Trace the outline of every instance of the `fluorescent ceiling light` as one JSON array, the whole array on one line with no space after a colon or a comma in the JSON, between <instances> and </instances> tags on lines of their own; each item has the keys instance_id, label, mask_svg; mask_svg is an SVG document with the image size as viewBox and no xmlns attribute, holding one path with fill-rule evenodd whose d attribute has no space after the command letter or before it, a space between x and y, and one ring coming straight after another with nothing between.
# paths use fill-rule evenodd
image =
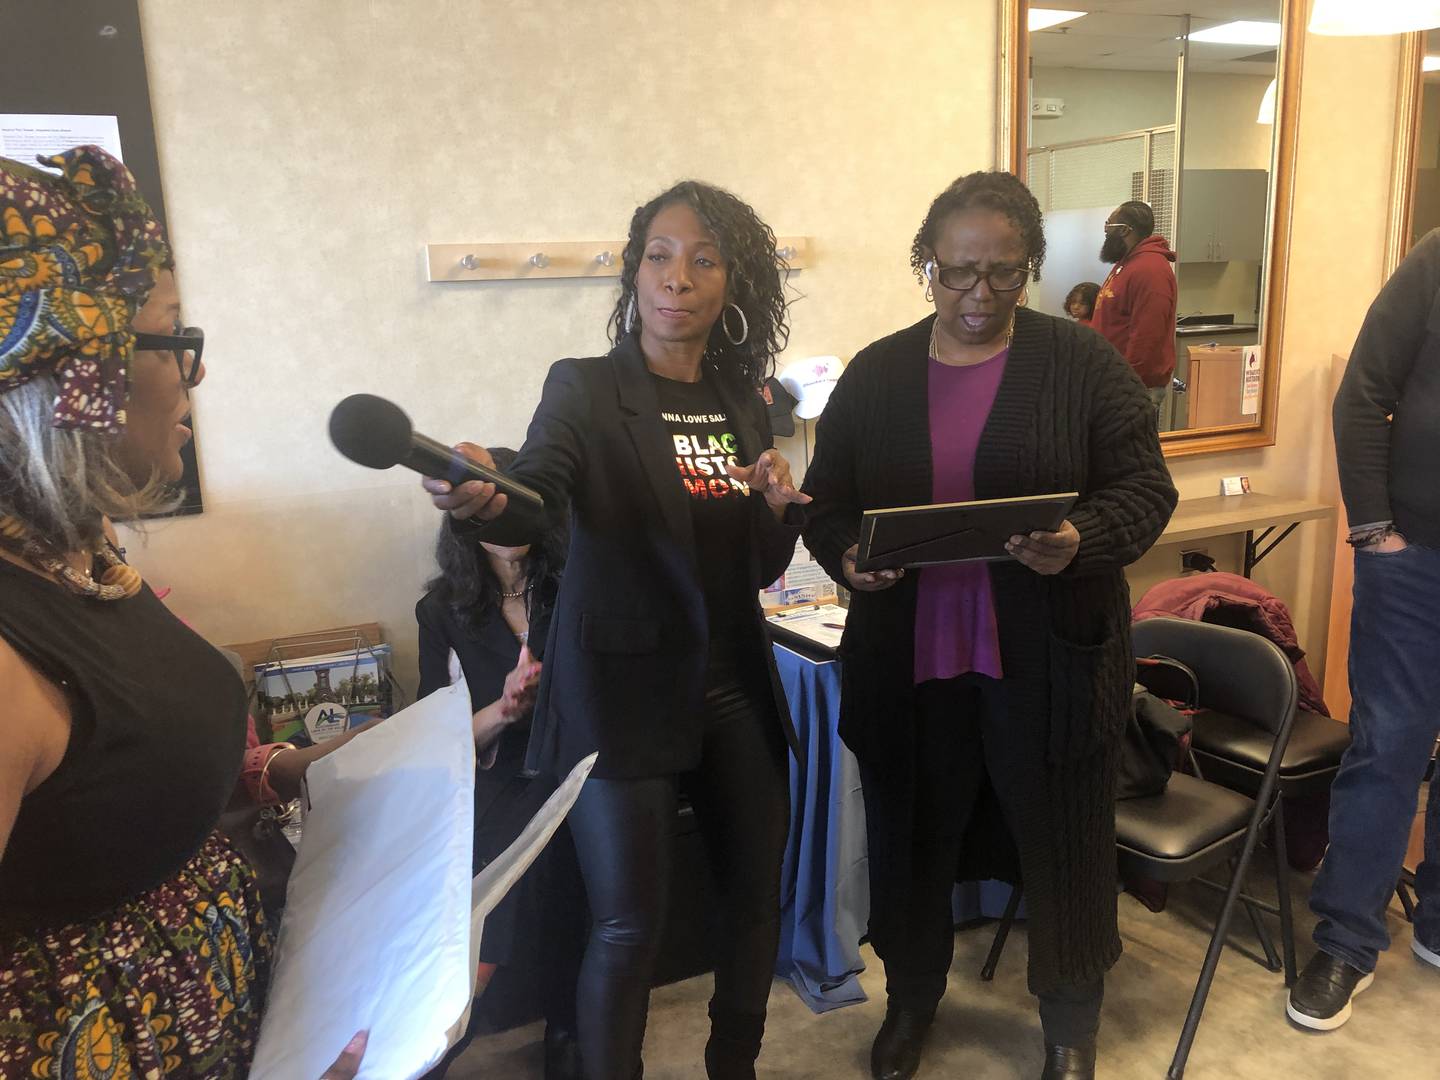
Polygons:
<instances>
[{"instance_id":1,"label":"fluorescent ceiling light","mask_svg":"<svg viewBox=\"0 0 1440 1080\"><path fill-rule=\"evenodd\" d=\"M1257 115L1257 123L1264 125L1274 124L1277 89L1277 80L1272 78L1263 96Z\"/></svg>"},{"instance_id":2,"label":"fluorescent ceiling light","mask_svg":"<svg viewBox=\"0 0 1440 1080\"><path fill-rule=\"evenodd\" d=\"M1192 31L1188 36L1191 41L1219 44L1249 46L1278 46L1282 40L1280 23L1242 20L1227 23L1197 31Z\"/></svg>"},{"instance_id":3,"label":"fluorescent ceiling light","mask_svg":"<svg viewBox=\"0 0 1440 1080\"><path fill-rule=\"evenodd\" d=\"M1429 72L1440 71L1440 56L1434 56L1428 55L1423 58L1422 65L1422 71Z\"/></svg>"},{"instance_id":4,"label":"fluorescent ceiling light","mask_svg":"<svg viewBox=\"0 0 1440 1080\"><path fill-rule=\"evenodd\" d=\"M1035 32L1047 29L1082 17L1088 13L1083 11L1033 8L1028 9L1027 26L1028 32Z\"/></svg>"},{"instance_id":5,"label":"fluorescent ceiling light","mask_svg":"<svg viewBox=\"0 0 1440 1080\"><path fill-rule=\"evenodd\" d=\"M1362 0L1315 0L1308 31L1318 34L1336 36L1354 36L1385 35L1440 28L1440 0L1387 0L1383 3L1366 2Z\"/></svg>"}]
</instances>

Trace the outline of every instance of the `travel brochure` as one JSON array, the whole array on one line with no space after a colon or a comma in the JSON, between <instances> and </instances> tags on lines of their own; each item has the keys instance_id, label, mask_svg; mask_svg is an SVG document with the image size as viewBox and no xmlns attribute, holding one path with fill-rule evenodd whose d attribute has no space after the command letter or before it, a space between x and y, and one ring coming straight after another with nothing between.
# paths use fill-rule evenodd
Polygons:
<instances>
[{"instance_id":1,"label":"travel brochure","mask_svg":"<svg viewBox=\"0 0 1440 1080\"><path fill-rule=\"evenodd\" d=\"M374 719L389 715L394 705L390 674L392 650L388 643L325 655L287 660L271 660L255 667L256 719L269 724L272 739L304 745L323 742Z\"/></svg>"}]
</instances>

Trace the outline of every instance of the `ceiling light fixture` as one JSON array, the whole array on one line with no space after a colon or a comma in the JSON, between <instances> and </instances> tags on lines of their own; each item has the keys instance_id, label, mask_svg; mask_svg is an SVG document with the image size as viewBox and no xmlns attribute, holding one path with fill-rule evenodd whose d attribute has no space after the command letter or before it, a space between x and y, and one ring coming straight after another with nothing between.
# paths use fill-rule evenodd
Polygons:
<instances>
[{"instance_id":1,"label":"ceiling light fixture","mask_svg":"<svg viewBox=\"0 0 1440 1080\"><path fill-rule=\"evenodd\" d=\"M1334 36L1358 36L1385 35L1440 28L1440 0L1388 0L1384 3L1367 3L1360 0L1315 0L1308 30L1313 33Z\"/></svg>"},{"instance_id":2,"label":"ceiling light fixture","mask_svg":"<svg viewBox=\"0 0 1440 1080\"><path fill-rule=\"evenodd\" d=\"M1188 36L1190 41L1217 44L1251 46L1278 46L1281 42L1281 25L1277 22L1267 22L1242 20L1229 22L1197 31L1192 31Z\"/></svg>"},{"instance_id":3,"label":"ceiling light fixture","mask_svg":"<svg viewBox=\"0 0 1440 1080\"><path fill-rule=\"evenodd\" d=\"M1089 13L1082 11L1054 9L1045 9L1030 7L1028 11L1027 20L1027 28L1030 33L1045 30L1064 23L1070 22L1084 16Z\"/></svg>"}]
</instances>

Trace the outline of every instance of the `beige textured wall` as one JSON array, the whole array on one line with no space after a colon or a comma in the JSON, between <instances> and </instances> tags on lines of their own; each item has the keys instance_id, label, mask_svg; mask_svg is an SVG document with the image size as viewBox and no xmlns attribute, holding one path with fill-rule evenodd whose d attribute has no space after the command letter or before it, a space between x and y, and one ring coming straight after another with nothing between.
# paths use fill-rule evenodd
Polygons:
<instances>
[{"instance_id":1,"label":"beige textured wall","mask_svg":"<svg viewBox=\"0 0 1440 1080\"><path fill-rule=\"evenodd\" d=\"M734 188L781 233L813 237L813 268L797 274L790 356L853 352L925 311L907 265L909 241L930 198L954 175L992 163L996 26L993 0L922 0L902 7L860 0L813 4L732 0L683 7L641 0L584 5L546 0L521 5L453 0L257 0L234 6L143 0L142 17L163 175L187 318L206 326L209 377L195 399L207 513L155 527L131 552L149 580L174 586L173 606L214 641L229 642L378 617L400 644L402 674L413 665L413 605L426 572L435 517L408 475L368 472L339 459L324 434L329 408L348 392L375 391L403 402L419 429L440 438L518 443L552 359L601 351L614 281L440 286L423 282L421 247L428 242L619 238L635 206L675 180L693 175Z\"/></svg>"}]
</instances>

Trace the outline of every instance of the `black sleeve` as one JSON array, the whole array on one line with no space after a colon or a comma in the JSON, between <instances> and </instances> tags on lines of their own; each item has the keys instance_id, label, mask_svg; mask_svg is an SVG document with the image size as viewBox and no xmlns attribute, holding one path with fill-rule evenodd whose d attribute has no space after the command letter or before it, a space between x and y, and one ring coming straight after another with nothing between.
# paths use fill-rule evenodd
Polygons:
<instances>
[{"instance_id":1,"label":"black sleeve","mask_svg":"<svg viewBox=\"0 0 1440 1080\"><path fill-rule=\"evenodd\" d=\"M767 587L785 572L793 558L795 545L800 536L801 526L805 519L803 508L794 504L787 507L784 519L777 519L761 493L752 492L751 499L759 524L757 531L760 546L761 588ZM774 448L774 441L768 419L761 411L762 450Z\"/></svg>"},{"instance_id":2,"label":"black sleeve","mask_svg":"<svg viewBox=\"0 0 1440 1080\"><path fill-rule=\"evenodd\" d=\"M801 489L814 500L805 508L804 544L835 582L845 584L842 561L844 553L858 542L862 510L856 485L854 458L859 449L858 411L864 397L861 384L866 368L866 351L862 350L841 375L816 426L815 448Z\"/></svg>"},{"instance_id":3,"label":"black sleeve","mask_svg":"<svg viewBox=\"0 0 1440 1080\"><path fill-rule=\"evenodd\" d=\"M504 512L492 522L466 525L466 530L473 538L503 546L520 546L539 542L544 533L567 520L572 493L584 467L584 432L588 424L589 402L582 372L575 360L561 360L552 365L545 382L541 401L529 425L525 441L509 473L536 490L544 500L544 513L537 513L512 500Z\"/></svg>"},{"instance_id":4,"label":"black sleeve","mask_svg":"<svg viewBox=\"0 0 1440 1080\"><path fill-rule=\"evenodd\" d=\"M435 607L439 604L430 595L418 602L415 610L419 634L418 639L420 683L417 697L422 698L437 690L450 685L448 659L451 646L441 620L436 617Z\"/></svg>"},{"instance_id":5,"label":"black sleeve","mask_svg":"<svg viewBox=\"0 0 1440 1080\"><path fill-rule=\"evenodd\" d=\"M1077 362L1098 381L1089 398L1089 462L1087 486L1068 518L1080 534L1080 546L1066 573L1078 575L1115 570L1132 564L1156 542L1169 520L1178 498L1161 450L1154 409L1138 377L1112 345L1095 335L1082 335L1091 339L1089 355L1085 355L1085 341L1077 341Z\"/></svg>"},{"instance_id":6,"label":"black sleeve","mask_svg":"<svg viewBox=\"0 0 1440 1080\"><path fill-rule=\"evenodd\" d=\"M1416 244L1373 302L1354 345L1332 412L1340 483L1349 523L1354 527L1393 520L1389 497L1390 419L1403 393L1404 387L1437 310L1437 295L1440 291L1440 230L1433 231Z\"/></svg>"}]
</instances>

